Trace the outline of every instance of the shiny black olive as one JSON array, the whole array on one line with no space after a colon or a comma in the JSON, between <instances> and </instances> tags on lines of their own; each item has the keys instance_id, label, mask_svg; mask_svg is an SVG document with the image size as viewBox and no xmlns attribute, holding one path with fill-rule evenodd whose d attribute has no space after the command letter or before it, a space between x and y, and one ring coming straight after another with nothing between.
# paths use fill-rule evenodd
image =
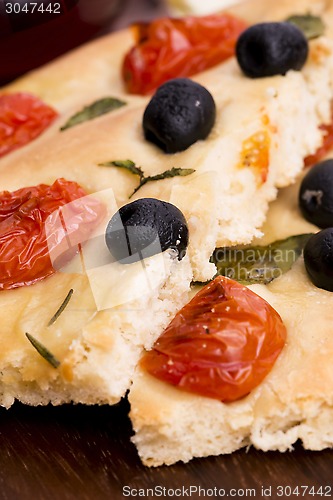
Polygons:
<instances>
[{"instance_id":1,"label":"shiny black olive","mask_svg":"<svg viewBox=\"0 0 333 500\"><path fill-rule=\"evenodd\" d=\"M121 207L119 211L115 213L109 222L106 229L105 238L106 244L111 254L116 260L126 264L138 261L164 251L169 248L175 249L178 253L178 259L180 260L184 257L188 243L188 227L184 216L180 210L175 206L169 203L153 198L142 198Z\"/></svg>"},{"instance_id":2,"label":"shiny black olive","mask_svg":"<svg viewBox=\"0 0 333 500\"><path fill-rule=\"evenodd\" d=\"M255 78L279 75L285 75L288 70L301 70L306 61L309 49L307 40L302 31L293 24L286 22L272 22L270 23L261 23L251 26L240 35L236 45L236 54L238 62L242 70L248 77Z\"/></svg>"},{"instance_id":3,"label":"shiny black olive","mask_svg":"<svg viewBox=\"0 0 333 500\"><path fill-rule=\"evenodd\" d=\"M310 278L314 285L318 287L329 291L333 291L333 228L327 228L322 230L318 233L310 237L304 249L304 259L305 267Z\"/></svg>"},{"instance_id":4,"label":"shiny black olive","mask_svg":"<svg viewBox=\"0 0 333 500\"><path fill-rule=\"evenodd\" d=\"M198 140L207 138L214 124L216 115L216 111L214 99L207 89L199 84L187 78L178 78L169 81L159 87L149 103L144 113L143 120L143 127L145 138L158 146L167 153L175 153L186 149Z\"/></svg>"},{"instance_id":5,"label":"shiny black olive","mask_svg":"<svg viewBox=\"0 0 333 500\"><path fill-rule=\"evenodd\" d=\"M305 219L321 228L333 227L333 160L331 159L319 163L312 167L303 179L300 187L299 196L299 205L302 213Z\"/></svg>"}]
</instances>

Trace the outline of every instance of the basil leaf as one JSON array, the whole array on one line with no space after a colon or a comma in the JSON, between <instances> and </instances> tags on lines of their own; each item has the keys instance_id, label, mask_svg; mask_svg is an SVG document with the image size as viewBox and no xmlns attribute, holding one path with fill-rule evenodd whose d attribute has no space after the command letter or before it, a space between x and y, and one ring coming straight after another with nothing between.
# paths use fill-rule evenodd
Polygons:
<instances>
[{"instance_id":1,"label":"basil leaf","mask_svg":"<svg viewBox=\"0 0 333 500\"><path fill-rule=\"evenodd\" d=\"M60 361L58 361L55 357L47 348L31 335L29 333L25 333L26 336L32 345L43 358L50 364L55 368L56 368L60 365Z\"/></svg>"},{"instance_id":2,"label":"basil leaf","mask_svg":"<svg viewBox=\"0 0 333 500\"><path fill-rule=\"evenodd\" d=\"M266 246L246 246L218 248L214 251L211 261L217 266L217 275L223 275L245 284L267 284L276 278L288 271L301 254L305 245L312 234L302 234L300 235L292 236L283 240L279 240Z\"/></svg>"},{"instance_id":3,"label":"basil leaf","mask_svg":"<svg viewBox=\"0 0 333 500\"><path fill-rule=\"evenodd\" d=\"M144 177L144 173L139 166L138 168L132 160L116 160L114 161L107 162L103 163L100 163L99 166L112 166L125 169L129 171L130 173Z\"/></svg>"},{"instance_id":4,"label":"basil leaf","mask_svg":"<svg viewBox=\"0 0 333 500\"><path fill-rule=\"evenodd\" d=\"M85 107L80 111L72 116L60 129L62 131L89 120L96 118L126 105L126 102L120 100L116 98L111 97L107 97L98 100L91 104Z\"/></svg>"},{"instance_id":5,"label":"basil leaf","mask_svg":"<svg viewBox=\"0 0 333 500\"><path fill-rule=\"evenodd\" d=\"M325 25L320 17L311 15L310 13L305 15L293 15L289 17L286 21L295 25L300 29L308 40L316 38L323 35L325 31Z\"/></svg>"}]
</instances>

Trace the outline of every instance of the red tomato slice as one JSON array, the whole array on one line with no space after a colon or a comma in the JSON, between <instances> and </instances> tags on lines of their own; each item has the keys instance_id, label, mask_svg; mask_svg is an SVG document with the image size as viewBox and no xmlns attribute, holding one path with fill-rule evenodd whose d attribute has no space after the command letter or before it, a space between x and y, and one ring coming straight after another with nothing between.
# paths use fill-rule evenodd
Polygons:
<instances>
[{"instance_id":1,"label":"red tomato slice","mask_svg":"<svg viewBox=\"0 0 333 500\"><path fill-rule=\"evenodd\" d=\"M234 55L235 45L239 35L247 26L243 21L227 14L216 14L202 17L191 16L180 19L161 18L149 24L140 24L136 26L138 38L137 44L126 54L123 64L122 73L127 91L131 93L142 94L149 94L167 80L177 77L187 77L211 67Z\"/></svg>"},{"instance_id":2,"label":"red tomato slice","mask_svg":"<svg viewBox=\"0 0 333 500\"><path fill-rule=\"evenodd\" d=\"M63 249L67 249L66 241L69 233L72 240L83 242L96 226L104 212L104 207L96 200L91 197L86 197L73 208L71 217L67 218L65 230L60 231L55 225L54 235L50 231L46 237L45 222L49 216L62 206L66 205L80 199L86 195L85 191L76 183L60 178L51 186L41 184L36 186L23 188L13 192L7 191L0 193L0 289L10 289L32 284L45 278L55 272L51 260L50 255L58 246ZM75 254L72 250L70 258Z\"/></svg>"},{"instance_id":3,"label":"red tomato slice","mask_svg":"<svg viewBox=\"0 0 333 500\"><path fill-rule=\"evenodd\" d=\"M322 146L312 155L305 158L304 163L305 167L311 166L322 160L333 147L333 120L330 124L326 125L322 125L320 128L324 133Z\"/></svg>"},{"instance_id":4,"label":"red tomato slice","mask_svg":"<svg viewBox=\"0 0 333 500\"><path fill-rule=\"evenodd\" d=\"M26 93L15 93L13 94L5 94L0 96L0 157L28 143L40 135L54 120L58 115L56 111L36 97Z\"/></svg>"},{"instance_id":5,"label":"red tomato slice","mask_svg":"<svg viewBox=\"0 0 333 500\"><path fill-rule=\"evenodd\" d=\"M233 401L243 397L259 385L272 368L285 343L286 329L278 313L263 299L249 289L230 279L219 276L200 291L175 317L151 350L145 354L142 360L142 367L152 375L183 390L227 402Z\"/></svg>"}]
</instances>

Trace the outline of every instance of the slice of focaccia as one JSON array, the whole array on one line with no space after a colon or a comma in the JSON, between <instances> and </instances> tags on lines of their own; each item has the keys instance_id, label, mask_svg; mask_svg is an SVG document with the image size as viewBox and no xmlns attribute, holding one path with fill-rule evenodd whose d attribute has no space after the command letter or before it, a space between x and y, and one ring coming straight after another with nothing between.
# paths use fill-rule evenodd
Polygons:
<instances>
[{"instance_id":1,"label":"slice of focaccia","mask_svg":"<svg viewBox=\"0 0 333 500\"><path fill-rule=\"evenodd\" d=\"M321 124L329 122L333 92L332 76L333 72L332 41L324 37L311 41L309 58L302 71L258 80L251 80L243 75L234 59L193 77L211 92L216 102L217 120L207 140L197 142L183 152L167 155L143 137L142 116L150 98L126 95L120 80L121 60L132 43L130 30L91 43L6 87L3 92L32 92L57 109L60 116L45 133L29 144L0 159L2 189L10 191L42 183L51 184L59 177L78 182L90 195L111 188L117 207L127 204L138 179L128 171L100 164L114 160L132 159L149 177L175 167L196 170L188 177L175 177L145 184L132 199L152 197L172 203L184 213L189 227L190 243L187 255L181 262L169 251L123 269L98 267L86 273L58 272L35 285L0 292L0 318L2 327L0 360L2 405L10 406L15 398L31 404L53 402L116 403L130 386L135 366L144 347L149 348L175 313L187 301L192 272L197 280L211 279L216 270L208 259L216 246L248 242L255 236L259 236L269 202L276 196L277 187L291 183L302 168L304 157L315 152L322 142ZM59 130L71 116L98 99L111 95L126 102L121 108L65 130ZM61 364L55 369L27 341L26 332L38 340ZM47 326L50 319L71 290L74 291L70 302L54 324ZM106 293L110 297L106 307L102 299Z\"/></svg>"},{"instance_id":2,"label":"slice of focaccia","mask_svg":"<svg viewBox=\"0 0 333 500\"><path fill-rule=\"evenodd\" d=\"M144 266L139 262L130 265L125 270L121 264L101 265L81 273L58 271L52 276L30 286L1 291L0 304L1 325L0 356L1 375L0 388L0 405L10 407L16 399L29 405L60 404L73 401L88 404L115 404L124 396L131 383L135 367L144 347L148 348L181 306L187 301L189 285L192 278L191 268L187 256L180 263L174 254L168 251L145 259ZM35 349L27 339L28 333L42 345L42 351ZM61 315L57 314L69 293L73 294ZM52 321L56 313L57 319Z\"/></svg>"},{"instance_id":3,"label":"slice of focaccia","mask_svg":"<svg viewBox=\"0 0 333 500\"><path fill-rule=\"evenodd\" d=\"M291 450L294 443L300 438L305 449L318 450L333 446L333 400L332 396L333 374L331 363L333 352L333 342L331 327L333 319L332 304L332 293L315 287L306 275L303 258L300 258L289 272L266 285L252 285L248 287L269 302L280 314L287 329L287 342L273 369L263 382L246 397L237 401L226 403L182 391L151 376L142 369L138 369L129 397L131 405L131 419L136 433L133 440L144 463L151 466L173 463L180 460L187 462L192 458L231 452L242 447L252 445L261 450ZM299 212L297 202L298 184L282 191L270 210L263 230L265 235L261 243L268 243L291 235L318 231L316 227L304 220Z\"/></svg>"}]
</instances>

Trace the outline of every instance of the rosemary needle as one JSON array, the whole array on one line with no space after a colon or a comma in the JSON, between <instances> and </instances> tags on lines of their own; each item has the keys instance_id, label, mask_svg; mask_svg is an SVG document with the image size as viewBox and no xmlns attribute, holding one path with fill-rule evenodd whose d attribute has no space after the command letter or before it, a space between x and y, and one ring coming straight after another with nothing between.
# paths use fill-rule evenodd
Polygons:
<instances>
[{"instance_id":1,"label":"rosemary needle","mask_svg":"<svg viewBox=\"0 0 333 500\"><path fill-rule=\"evenodd\" d=\"M60 361L58 361L55 357L47 348L31 335L29 333L25 333L26 336L32 345L43 358L50 364L55 368L56 368L60 365Z\"/></svg>"},{"instance_id":2,"label":"rosemary needle","mask_svg":"<svg viewBox=\"0 0 333 500\"><path fill-rule=\"evenodd\" d=\"M64 310L68 304L73 294L74 290L72 289L70 289L62 304L61 304L59 308L56 312L52 317L48 323L47 326L51 326L58 318Z\"/></svg>"}]
</instances>

